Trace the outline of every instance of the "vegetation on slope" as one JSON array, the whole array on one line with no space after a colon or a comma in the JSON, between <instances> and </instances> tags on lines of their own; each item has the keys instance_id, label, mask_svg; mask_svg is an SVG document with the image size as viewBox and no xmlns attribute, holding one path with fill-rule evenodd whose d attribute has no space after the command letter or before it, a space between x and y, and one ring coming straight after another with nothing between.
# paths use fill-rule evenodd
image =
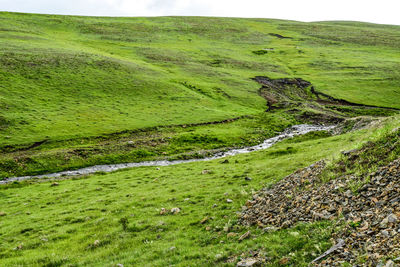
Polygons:
<instances>
[{"instance_id":1,"label":"vegetation on slope","mask_svg":"<svg viewBox=\"0 0 400 267\"><path fill-rule=\"evenodd\" d=\"M2 12L0 16L0 75L2 82L0 86L1 138L1 144L31 143L49 139L54 140L97 135L154 126L212 121L259 113L264 107L264 100L257 95L258 85L250 79L260 74L272 77L300 77L313 83L318 90L353 102L390 107L400 107L398 102L399 92L397 85L399 80L399 27L356 23L304 23L274 20L255 19L179 17L145 18L103 18L23 14ZM260 55L252 53L261 49L270 49L267 54Z\"/></svg>"},{"instance_id":2,"label":"vegetation on slope","mask_svg":"<svg viewBox=\"0 0 400 267\"><path fill-rule=\"evenodd\" d=\"M228 162L221 160L184 164L159 168L147 167L71 179L16 183L1 187L0 198L1 213L0 228L0 260L4 266L20 265L39 266L45 265L96 266L123 264L127 266L133 265L158 266L172 265L183 266L231 265L252 251L259 251L266 256L271 264L277 264L284 258L290 257L289 263L298 266L306 265L310 261L330 247L329 239L334 228L328 221L311 225L300 225L294 228L268 233L254 227L248 229L237 224L237 213L256 190L274 183L298 168L307 166L322 158L339 157L340 151L360 147L359 140L374 140L399 125L398 119L386 119L386 128L380 129L381 125L337 136L298 137L278 144L271 149L228 158ZM177 206L181 211L175 215L170 213L161 215L162 208L169 210ZM251 230L251 237L240 242L238 237ZM226 201L231 198L232 204Z\"/></svg>"},{"instance_id":3,"label":"vegetation on slope","mask_svg":"<svg viewBox=\"0 0 400 267\"><path fill-rule=\"evenodd\" d=\"M324 133L313 133L280 143L271 149L230 158L226 161L200 162L160 168L142 168L55 181L34 181L0 186L0 263L6 266L114 265L118 264L164 266L168 264L181 265L232 265L241 257L256 251L268 258L268 263L305 265L330 246L329 238L335 229L329 221L268 233L252 227L250 237L240 242L238 237L250 230L237 224L236 213L255 190L274 183L298 168L306 166L322 158L338 157L340 151L359 147L361 142L377 139L377 135L399 126L398 116L384 120L385 128L374 127L352 132L359 122L375 117L394 115L399 107L400 27L347 22L304 23L278 20L186 17L138 18L106 18L23 14L2 12L0 18L0 177L48 172L97 164L165 158L202 157L217 150L254 144L293 124L304 122L336 122L357 116L364 117L346 121L341 127L344 135L334 136ZM290 86L286 94L256 82L255 77L286 80L300 78L312 85L302 88ZM360 168L354 168L343 158L343 172L357 172L375 167L360 160ZM163 208L170 210L176 207L181 211L176 214L160 214ZM356 107L342 103L351 103L382 108ZM389 155L388 160L396 156L383 149L379 154ZM366 154L365 159L380 157ZM266 101L272 108L266 112Z\"/></svg>"},{"instance_id":4,"label":"vegetation on slope","mask_svg":"<svg viewBox=\"0 0 400 267\"><path fill-rule=\"evenodd\" d=\"M360 118L349 122L348 118L355 117L362 115L367 117L388 116L397 113L399 109L362 105L334 98L326 94L316 91L310 82L297 78L272 79L258 75L255 80L263 86L259 90L259 94L267 100L268 109L264 112L256 115L239 117L221 121L176 125L157 126L145 129L129 130L102 136L63 140L46 140L27 145L11 145L1 148L3 154L0 158L0 175L4 177L49 173L58 171L75 169L98 164L108 164L126 162L136 162L149 160L203 158L231 147L240 147L260 143L265 139L275 135L289 126L296 123L326 123L333 124L342 123L339 132L344 132L352 129L357 120L366 122L371 119Z\"/></svg>"},{"instance_id":5,"label":"vegetation on slope","mask_svg":"<svg viewBox=\"0 0 400 267\"><path fill-rule=\"evenodd\" d=\"M373 142L369 141L358 150L347 151L343 153L349 164L344 168L343 159L332 162L328 170L324 161L319 161L306 168L298 170L270 187L261 190L254 194L243 209L239 222L245 225L256 225L263 229L281 229L293 227L299 223L313 223L318 221L329 220L340 227L331 235L332 248L314 260L312 265L323 266L351 266L358 265L362 266L393 265L393 261L399 261L400 236L398 232L400 211L400 151L398 145L400 138L400 129L385 134ZM335 172L329 181L325 181L323 172ZM362 170L361 174L350 174L352 169ZM368 173L370 168L374 168L373 172Z\"/></svg>"}]
</instances>

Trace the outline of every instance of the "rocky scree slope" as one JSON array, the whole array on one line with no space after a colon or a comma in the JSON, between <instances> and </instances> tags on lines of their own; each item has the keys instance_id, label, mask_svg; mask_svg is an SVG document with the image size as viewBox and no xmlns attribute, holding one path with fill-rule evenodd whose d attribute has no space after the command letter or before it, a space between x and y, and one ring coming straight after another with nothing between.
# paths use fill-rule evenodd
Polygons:
<instances>
[{"instance_id":1,"label":"rocky scree slope","mask_svg":"<svg viewBox=\"0 0 400 267\"><path fill-rule=\"evenodd\" d=\"M341 230L334 233L332 237L333 242L339 245L330 254L313 263L322 266L331 266L340 265L345 262L354 264L356 267L361 261L363 266L375 266L390 259L399 259L400 253L400 157L373 172L359 176L347 174L325 182L322 174L326 168L325 162L321 161L303 169L299 170L283 179L272 187L263 189L254 195L252 200L248 201L244 207L239 220L242 225L257 225L267 231L290 227L299 222L312 222L322 220L333 220ZM362 158L364 154L370 154L369 148L374 146L368 145L360 151L353 151L346 153L349 158L357 157ZM400 138L400 130L395 135ZM393 144L397 148L398 141Z\"/></svg>"}]
</instances>

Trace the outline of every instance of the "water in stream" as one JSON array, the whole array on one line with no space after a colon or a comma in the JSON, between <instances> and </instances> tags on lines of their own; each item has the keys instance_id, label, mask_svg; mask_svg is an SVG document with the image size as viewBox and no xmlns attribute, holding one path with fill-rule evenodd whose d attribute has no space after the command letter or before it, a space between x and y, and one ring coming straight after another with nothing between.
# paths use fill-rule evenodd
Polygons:
<instances>
[{"instance_id":1,"label":"water in stream","mask_svg":"<svg viewBox=\"0 0 400 267\"><path fill-rule=\"evenodd\" d=\"M90 174L98 172L110 172L122 169L129 168L147 166L166 166L192 162L207 161L245 153L266 149L282 140L314 131L324 131L333 129L335 126L312 125L304 124L296 125L286 129L285 131L274 137L267 139L261 144L254 146L236 149L232 149L227 151L218 153L210 157L203 158L199 159L177 160L170 161L166 160L147 161L143 162L102 165L97 165L80 169L41 175L16 177L9 178L0 181L0 184L4 184L16 181L20 181L38 178L54 178L68 176L73 176Z\"/></svg>"}]
</instances>

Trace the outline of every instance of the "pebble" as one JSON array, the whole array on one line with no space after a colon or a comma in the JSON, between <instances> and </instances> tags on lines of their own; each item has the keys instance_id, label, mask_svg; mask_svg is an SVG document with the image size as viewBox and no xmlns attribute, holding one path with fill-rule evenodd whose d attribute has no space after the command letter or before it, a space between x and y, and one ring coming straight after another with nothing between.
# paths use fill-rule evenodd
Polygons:
<instances>
[{"instance_id":1,"label":"pebble","mask_svg":"<svg viewBox=\"0 0 400 267\"><path fill-rule=\"evenodd\" d=\"M389 222L388 218L385 218L381 221L380 226L382 228L386 228Z\"/></svg>"},{"instance_id":2,"label":"pebble","mask_svg":"<svg viewBox=\"0 0 400 267\"><path fill-rule=\"evenodd\" d=\"M177 214L181 211L180 208L179 208L175 207L177 208L172 208L171 211L172 214Z\"/></svg>"},{"instance_id":3,"label":"pebble","mask_svg":"<svg viewBox=\"0 0 400 267\"><path fill-rule=\"evenodd\" d=\"M382 231L381 232L384 237L390 237L390 235L388 231L387 230L384 230Z\"/></svg>"},{"instance_id":4,"label":"pebble","mask_svg":"<svg viewBox=\"0 0 400 267\"><path fill-rule=\"evenodd\" d=\"M274 232L278 230L278 228L276 227L266 227L262 229L264 230L263 231L268 233L269 232Z\"/></svg>"},{"instance_id":5,"label":"pebble","mask_svg":"<svg viewBox=\"0 0 400 267\"><path fill-rule=\"evenodd\" d=\"M230 238L237 236L237 233L231 232L227 234L227 237Z\"/></svg>"},{"instance_id":6,"label":"pebble","mask_svg":"<svg viewBox=\"0 0 400 267\"><path fill-rule=\"evenodd\" d=\"M241 260L241 261L237 263L237 267L249 267L257 265L259 263L258 260L250 258L251 259L247 259Z\"/></svg>"},{"instance_id":7,"label":"pebble","mask_svg":"<svg viewBox=\"0 0 400 267\"><path fill-rule=\"evenodd\" d=\"M234 201L230 199L225 200L228 202L226 203L232 203Z\"/></svg>"},{"instance_id":8,"label":"pebble","mask_svg":"<svg viewBox=\"0 0 400 267\"><path fill-rule=\"evenodd\" d=\"M390 214L387 218L387 219L389 223L393 223L397 222L397 216L393 214Z\"/></svg>"},{"instance_id":9,"label":"pebble","mask_svg":"<svg viewBox=\"0 0 400 267\"><path fill-rule=\"evenodd\" d=\"M239 241L241 241L248 238L249 236L250 238L251 232L249 231L245 233L239 237Z\"/></svg>"},{"instance_id":10,"label":"pebble","mask_svg":"<svg viewBox=\"0 0 400 267\"><path fill-rule=\"evenodd\" d=\"M280 265L284 265L288 264L289 260L289 259L285 257L286 258L282 258L279 262Z\"/></svg>"},{"instance_id":11,"label":"pebble","mask_svg":"<svg viewBox=\"0 0 400 267\"><path fill-rule=\"evenodd\" d=\"M202 224L206 223L209 219L209 217L204 217L200 222L200 224Z\"/></svg>"}]
</instances>

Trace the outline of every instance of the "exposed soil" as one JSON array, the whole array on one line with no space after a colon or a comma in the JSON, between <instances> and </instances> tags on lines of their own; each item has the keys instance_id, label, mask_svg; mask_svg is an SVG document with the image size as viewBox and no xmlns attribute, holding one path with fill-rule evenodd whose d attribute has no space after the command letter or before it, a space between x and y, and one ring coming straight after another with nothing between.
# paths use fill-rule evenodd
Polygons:
<instances>
[{"instance_id":1,"label":"exposed soil","mask_svg":"<svg viewBox=\"0 0 400 267\"><path fill-rule=\"evenodd\" d=\"M301 78L289 78L273 79L263 76L257 76L253 79L263 86L259 90L259 94L267 100L268 110L271 110L291 106L298 106L308 104L307 106L315 109L319 109L315 104L320 104L321 107L328 105L346 106L362 108L374 108L394 110L400 110L395 108L382 107L371 105L367 105L355 103L342 99L335 98L327 94L315 90L311 83ZM309 105L314 102L314 106Z\"/></svg>"},{"instance_id":2,"label":"exposed soil","mask_svg":"<svg viewBox=\"0 0 400 267\"><path fill-rule=\"evenodd\" d=\"M349 118L363 116L387 116L397 112L399 109L374 106L354 103L341 99L335 98L324 93L316 91L310 82L299 78L289 78L273 79L263 76L257 76L253 79L263 86L259 90L259 94L267 100L267 107L266 112L273 112L276 110L282 110L295 116L300 122L316 124L320 123L331 124L338 124L343 122Z\"/></svg>"},{"instance_id":3,"label":"exposed soil","mask_svg":"<svg viewBox=\"0 0 400 267\"><path fill-rule=\"evenodd\" d=\"M312 84L300 78L296 78L290 79L286 78L280 79L271 79L267 77L257 76L253 79L262 85L259 91L260 95L264 97L267 100L268 110L271 110L275 108L286 107L289 105L290 101L299 101L303 99L308 99L305 89Z\"/></svg>"},{"instance_id":4,"label":"exposed soil","mask_svg":"<svg viewBox=\"0 0 400 267\"><path fill-rule=\"evenodd\" d=\"M320 123L337 124L341 123L346 120L344 118L326 113L317 113L306 111L299 114L297 117L298 120L310 123Z\"/></svg>"},{"instance_id":5,"label":"exposed soil","mask_svg":"<svg viewBox=\"0 0 400 267\"><path fill-rule=\"evenodd\" d=\"M269 33L270 36L272 36L276 37L280 39L292 39L292 37L289 37L274 33Z\"/></svg>"}]
</instances>

